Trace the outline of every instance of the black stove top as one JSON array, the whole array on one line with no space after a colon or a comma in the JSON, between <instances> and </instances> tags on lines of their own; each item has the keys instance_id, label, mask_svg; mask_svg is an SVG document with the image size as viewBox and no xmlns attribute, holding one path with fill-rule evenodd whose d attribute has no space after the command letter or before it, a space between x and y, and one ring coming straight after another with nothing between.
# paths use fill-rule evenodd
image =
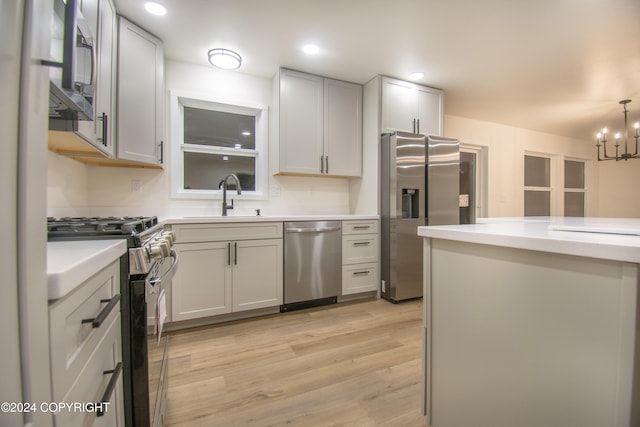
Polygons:
<instances>
[{"instance_id":1,"label":"black stove top","mask_svg":"<svg viewBox=\"0 0 640 427\"><path fill-rule=\"evenodd\" d=\"M158 220L156 216L149 217L71 217L55 218L49 217L47 223L48 237L78 235L90 236L111 235L138 235L150 229L158 224Z\"/></svg>"}]
</instances>

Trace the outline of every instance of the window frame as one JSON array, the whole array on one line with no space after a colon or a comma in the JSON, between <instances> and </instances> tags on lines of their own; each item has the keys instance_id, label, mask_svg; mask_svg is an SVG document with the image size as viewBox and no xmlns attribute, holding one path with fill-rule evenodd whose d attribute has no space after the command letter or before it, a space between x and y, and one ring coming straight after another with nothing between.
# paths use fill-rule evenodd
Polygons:
<instances>
[{"instance_id":1,"label":"window frame","mask_svg":"<svg viewBox=\"0 0 640 427\"><path fill-rule=\"evenodd\" d=\"M557 216L564 217L564 202L565 192L584 192L584 217L589 217L591 208L591 199L592 159L569 155L545 153L525 150L522 159L523 164L522 175L522 212L524 217L524 197L525 191L548 191L550 194L550 216ZM524 156L530 156L541 157L550 159L550 187L533 187L524 185L525 172L524 167ZM584 163L584 189L571 189L565 188L564 175L565 161L574 161Z\"/></svg>"},{"instance_id":2,"label":"window frame","mask_svg":"<svg viewBox=\"0 0 640 427\"><path fill-rule=\"evenodd\" d=\"M525 151L522 160L522 176L523 190L522 194L523 200L522 208L523 216L527 216L525 210L525 194L527 191L544 192L549 193L550 203L550 209L549 216L553 216L556 213L558 204L556 200L557 187L556 183L557 175L555 172L556 169L555 164L556 160L554 155L546 153L527 151ZM526 156L544 158L549 159L549 187L527 186L525 184L525 178L526 174L525 167L526 162L525 159Z\"/></svg>"},{"instance_id":3,"label":"window frame","mask_svg":"<svg viewBox=\"0 0 640 427\"><path fill-rule=\"evenodd\" d=\"M561 173L562 177L562 215L565 216L564 208L565 204L565 200L564 198L566 193L583 193L584 201L584 217L589 216L590 202L589 203L590 187L589 183L590 181L591 159L587 159L571 156L563 156L562 163L562 169ZM579 162L583 164L584 178L584 188L567 188L565 185L565 161Z\"/></svg>"},{"instance_id":4,"label":"window frame","mask_svg":"<svg viewBox=\"0 0 640 427\"><path fill-rule=\"evenodd\" d=\"M234 199L241 200L267 200L268 170L268 106L236 99L223 99L190 92L176 91L169 91L170 129L171 198L186 199L209 199L218 200L223 198L221 190L184 189L184 152L238 156L255 157L255 191L242 191L241 195L234 195ZM202 109L246 115L251 115L255 117L255 146L254 150L211 146L184 143L184 106Z\"/></svg>"}]
</instances>

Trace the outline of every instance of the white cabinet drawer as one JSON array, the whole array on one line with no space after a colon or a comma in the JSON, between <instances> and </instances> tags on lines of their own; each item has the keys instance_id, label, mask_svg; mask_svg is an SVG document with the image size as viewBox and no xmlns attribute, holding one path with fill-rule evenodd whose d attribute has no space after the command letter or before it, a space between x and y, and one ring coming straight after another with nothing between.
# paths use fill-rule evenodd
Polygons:
<instances>
[{"instance_id":1,"label":"white cabinet drawer","mask_svg":"<svg viewBox=\"0 0 640 427\"><path fill-rule=\"evenodd\" d=\"M115 317L119 319L120 303L118 299L120 294L119 273L119 260L96 274L65 297L55 301L49 305L51 349L51 367L53 387L53 399L60 402L63 397L88 360ZM95 327L87 320L98 318L100 314L107 314L100 326Z\"/></svg>"},{"instance_id":2,"label":"white cabinet drawer","mask_svg":"<svg viewBox=\"0 0 640 427\"><path fill-rule=\"evenodd\" d=\"M342 224L343 227L342 232L343 235L378 233L378 220L350 220L348 221L343 221Z\"/></svg>"},{"instance_id":3,"label":"white cabinet drawer","mask_svg":"<svg viewBox=\"0 0 640 427\"><path fill-rule=\"evenodd\" d=\"M347 235L342 237L342 263L347 264L378 262L378 234L367 234L365 235Z\"/></svg>"},{"instance_id":4,"label":"white cabinet drawer","mask_svg":"<svg viewBox=\"0 0 640 427\"><path fill-rule=\"evenodd\" d=\"M362 264L350 265L343 266L342 275L342 294L345 295L373 291L377 291L378 287L378 263L366 263Z\"/></svg>"},{"instance_id":5,"label":"white cabinet drawer","mask_svg":"<svg viewBox=\"0 0 640 427\"><path fill-rule=\"evenodd\" d=\"M172 228L176 234L176 243L182 243L208 242L215 241L265 239L283 237L283 226L282 222L264 222L254 223L215 224L187 224L173 225Z\"/></svg>"},{"instance_id":6,"label":"white cabinet drawer","mask_svg":"<svg viewBox=\"0 0 640 427\"><path fill-rule=\"evenodd\" d=\"M122 360L121 351L120 317L118 313L109 324L104 324L105 332L97 346L93 348L88 362L80 372L68 393L62 398L53 400L57 402L64 402L68 404L76 404L99 403L104 396L112 377L116 382L108 404L103 406L105 410L103 416L98 416L95 411L64 408L54 415L56 426L108 426L113 427L124 426L123 411L122 370L118 373L112 372Z\"/></svg>"}]
</instances>

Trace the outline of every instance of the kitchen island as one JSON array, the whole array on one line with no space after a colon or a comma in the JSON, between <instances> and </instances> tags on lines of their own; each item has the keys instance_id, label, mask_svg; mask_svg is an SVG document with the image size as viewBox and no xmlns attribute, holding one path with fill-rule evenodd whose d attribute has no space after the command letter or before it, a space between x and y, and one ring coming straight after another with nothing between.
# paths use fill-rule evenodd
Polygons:
<instances>
[{"instance_id":1,"label":"kitchen island","mask_svg":"<svg viewBox=\"0 0 640 427\"><path fill-rule=\"evenodd\" d=\"M640 322L639 307L640 220L629 219L565 218L507 218L486 220L470 225L419 227L418 234L424 237L425 412L432 426L519 426L594 426L640 426Z\"/></svg>"}]
</instances>

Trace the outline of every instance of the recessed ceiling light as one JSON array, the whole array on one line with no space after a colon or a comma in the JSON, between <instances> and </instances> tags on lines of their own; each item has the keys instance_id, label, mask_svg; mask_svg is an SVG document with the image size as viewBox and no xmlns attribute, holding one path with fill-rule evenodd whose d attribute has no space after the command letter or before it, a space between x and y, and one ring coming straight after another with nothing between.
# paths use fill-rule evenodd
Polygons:
<instances>
[{"instance_id":1,"label":"recessed ceiling light","mask_svg":"<svg viewBox=\"0 0 640 427\"><path fill-rule=\"evenodd\" d=\"M167 10L164 6L160 4L155 2L150 1L145 3L145 9L150 13L157 16L162 16L166 14Z\"/></svg>"},{"instance_id":2,"label":"recessed ceiling light","mask_svg":"<svg viewBox=\"0 0 640 427\"><path fill-rule=\"evenodd\" d=\"M424 77L424 73L418 72L416 72L409 75L409 79L413 80L417 80L422 78Z\"/></svg>"},{"instance_id":3,"label":"recessed ceiling light","mask_svg":"<svg viewBox=\"0 0 640 427\"><path fill-rule=\"evenodd\" d=\"M219 68L227 70L235 69L239 68L242 62L241 56L237 53L231 50L219 48L215 48L208 51L208 59L211 64Z\"/></svg>"},{"instance_id":4,"label":"recessed ceiling light","mask_svg":"<svg viewBox=\"0 0 640 427\"><path fill-rule=\"evenodd\" d=\"M303 51L308 54L317 54L319 51L319 47L316 45L310 44L308 44L303 47Z\"/></svg>"},{"instance_id":5,"label":"recessed ceiling light","mask_svg":"<svg viewBox=\"0 0 640 427\"><path fill-rule=\"evenodd\" d=\"M243 146L239 143L235 143L237 144L234 144L234 148L237 149L241 149L242 147Z\"/></svg>"},{"instance_id":6,"label":"recessed ceiling light","mask_svg":"<svg viewBox=\"0 0 640 427\"><path fill-rule=\"evenodd\" d=\"M227 156L222 156L222 160L224 161L228 161L229 159L229 157Z\"/></svg>"},{"instance_id":7,"label":"recessed ceiling light","mask_svg":"<svg viewBox=\"0 0 640 427\"><path fill-rule=\"evenodd\" d=\"M242 135L246 136L250 136L251 134L252 133L248 131L244 131L243 130Z\"/></svg>"}]
</instances>

